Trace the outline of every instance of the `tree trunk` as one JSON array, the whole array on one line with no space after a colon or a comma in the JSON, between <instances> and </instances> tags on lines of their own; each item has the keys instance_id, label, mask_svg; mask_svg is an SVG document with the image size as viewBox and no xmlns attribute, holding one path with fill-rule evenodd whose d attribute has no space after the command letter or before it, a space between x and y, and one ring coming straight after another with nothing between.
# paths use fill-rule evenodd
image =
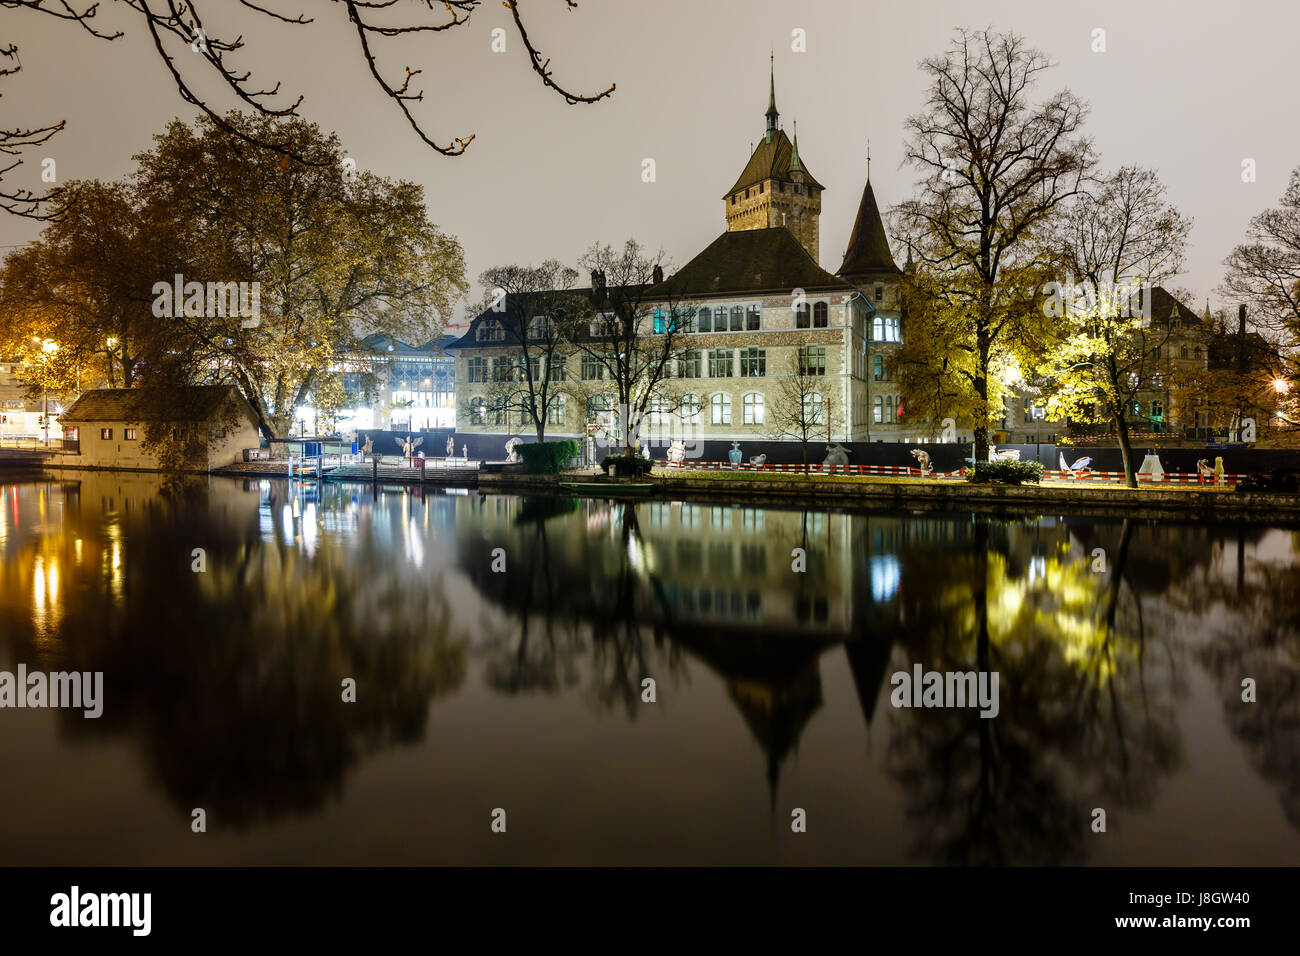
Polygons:
<instances>
[{"instance_id":1,"label":"tree trunk","mask_svg":"<svg viewBox=\"0 0 1300 956\"><path fill-rule=\"evenodd\" d=\"M803 471L806 477L809 473L808 450L808 443L806 439L802 443Z\"/></svg>"},{"instance_id":2,"label":"tree trunk","mask_svg":"<svg viewBox=\"0 0 1300 956\"><path fill-rule=\"evenodd\" d=\"M1114 417L1122 458L1126 485L1130 488L1136 488L1137 484L1135 472L1132 460L1132 450L1126 415L1118 414Z\"/></svg>"}]
</instances>

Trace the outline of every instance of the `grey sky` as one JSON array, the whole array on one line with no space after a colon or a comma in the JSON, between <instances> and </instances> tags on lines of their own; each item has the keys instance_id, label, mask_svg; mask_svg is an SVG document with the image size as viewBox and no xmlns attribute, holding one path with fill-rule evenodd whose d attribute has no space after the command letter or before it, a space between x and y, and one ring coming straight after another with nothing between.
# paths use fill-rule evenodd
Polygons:
<instances>
[{"instance_id":1,"label":"grey sky","mask_svg":"<svg viewBox=\"0 0 1300 956\"><path fill-rule=\"evenodd\" d=\"M1222 279L1222 262L1253 214L1276 202L1300 156L1300 86L1294 82L1294 38L1300 34L1300 6L1292 0L1101 0L1084 5L1028 0L920 0L890 4L857 0L585 0L571 13L557 0L524 0L532 40L549 56L558 82L591 93L617 82L615 96L597 105L570 106L536 82L500 4L487 3L464 28L418 41L394 41L383 55L392 80L406 63L424 67L425 102L414 108L440 142L473 131L478 137L462 158L443 158L425 147L369 79L338 6L318 0L274 0L274 9L318 16L317 24L254 36L241 63L262 80L307 93L301 114L338 134L360 166L422 183L433 220L463 242L471 278L493 265L555 257L571 263L593 242L635 237L683 264L724 229L721 199L763 131L769 47L775 48L778 107L787 132L798 119L801 158L825 188L821 224L822 267L838 269L865 176L865 149L870 138L873 182L882 207L908 195L915 177L901 162L904 118L920 107L924 81L915 64L948 46L954 26L1013 28L1060 64L1046 75L1043 92L1067 85L1093 106L1088 126L1108 169L1129 162L1158 168L1174 202L1194 221L1187 271L1176 281L1203 300ZM103 24L121 23L129 35L112 43L92 40L70 25L24 11L4 11L2 41L18 43L25 71L0 86L5 127L67 118L68 128L6 181L9 186L38 186L40 155L55 157L60 178L120 176L169 117L190 115L137 23L107 3ZM11 245L35 237L38 225L0 217L0 243ZM507 27L508 53L491 53L491 30ZM806 30L808 53L791 53L791 30ZM641 182L642 159L656 159L657 183ZM1241 161L1257 161L1257 183L1241 183ZM1107 53L1091 52L1093 29L1106 29Z\"/></svg>"}]
</instances>

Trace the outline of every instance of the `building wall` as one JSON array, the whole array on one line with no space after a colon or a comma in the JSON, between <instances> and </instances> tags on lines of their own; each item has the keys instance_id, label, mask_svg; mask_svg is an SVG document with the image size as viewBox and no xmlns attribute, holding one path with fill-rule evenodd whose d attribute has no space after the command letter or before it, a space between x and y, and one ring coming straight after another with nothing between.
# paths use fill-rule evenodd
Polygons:
<instances>
[{"instance_id":1,"label":"building wall","mask_svg":"<svg viewBox=\"0 0 1300 956\"><path fill-rule=\"evenodd\" d=\"M76 423L80 445L80 454L66 458L68 463L92 467L155 470L160 469L156 453L144 450L145 426L136 422L102 421ZM232 428L213 429L210 437L205 435L210 453L205 460L192 462L187 466L195 470L217 469L241 461L244 448L259 448L260 435L250 416ZM102 437L104 429L111 429L111 438ZM134 429L134 438L127 438L128 429Z\"/></svg>"},{"instance_id":2,"label":"building wall","mask_svg":"<svg viewBox=\"0 0 1300 956\"><path fill-rule=\"evenodd\" d=\"M697 395L701 401L698 425L683 434L683 426L671 422L665 429L677 436L735 440L754 440L772 437L771 406L777 401L778 387L803 347L825 348L825 387L820 391L832 400L838 422L835 432L837 440L849 440L846 402L866 383L853 384L853 354L848 342L856 327L859 337L867 332L866 310L859 302L846 303L844 293L806 294L810 317L819 302L827 306L827 327L799 329L791 296L728 297L699 301L697 308L724 309L760 307L760 330L679 333L680 348L699 352L701 377L681 378L675 373L661 390L675 402L683 395ZM456 350L457 428L458 432L489 434L531 433L533 429L522 412L510 411L508 422L498 422L491 410L484 421L475 421L471 413L477 399L491 405L492 383L471 382L470 360L486 358L490 377L493 358L517 356L520 350L507 346L484 346ZM618 401L608 380L582 380L582 352L573 349L566 356L568 381L564 385L566 413L564 422L547 424L547 437L574 437L587 434L586 399L603 392ZM760 349L765 363L764 375L742 375L742 353L747 349ZM753 393L763 397L763 423L745 424L745 396ZM722 350L731 356L731 376L710 375L710 351ZM716 394L730 399L730 422L714 423L713 398Z\"/></svg>"}]
</instances>

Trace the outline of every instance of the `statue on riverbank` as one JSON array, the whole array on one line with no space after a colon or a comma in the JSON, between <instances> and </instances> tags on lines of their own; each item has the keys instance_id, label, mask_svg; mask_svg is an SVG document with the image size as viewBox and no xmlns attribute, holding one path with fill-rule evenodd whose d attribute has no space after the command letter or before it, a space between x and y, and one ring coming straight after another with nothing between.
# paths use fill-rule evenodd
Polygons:
<instances>
[{"instance_id":1,"label":"statue on riverbank","mask_svg":"<svg viewBox=\"0 0 1300 956\"><path fill-rule=\"evenodd\" d=\"M848 462L849 450L839 443L835 443L827 446L827 455L822 465L837 466L848 466Z\"/></svg>"},{"instance_id":2,"label":"statue on riverbank","mask_svg":"<svg viewBox=\"0 0 1300 956\"><path fill-rule=\"evenodd\" d=\"M399 438L395 439L402 451L402 457L407 460L412 459L416 450L423 442L423 438L414 438L409 435L405 439Z\"/></svg>"},{"instance_id":3,"label":"statue on riverbank","mask_svg":"<svg viewBox=\"0 0 1300 956\"><path fill-rule=\"evenodd\" d=\"M738 465L742 462L743 454L739 442L733 441L731 444L731 448L728 452L728 459L732 465Z\"/></svg>"},{"instance_id":4,"label":"statue on riverbank","mask_svg":"<svg viewBox=\"0 0 1300 956\"><path fill-rule=\"evenodd\" d=\"M522 460L518 453L517 448L523 442L519 437L515 436L508 440L505 445L505 449L510 463L517 463Z\"/></svg>"},{"instance_id":5,"label":"statue on riverbank","mask_svg":"<svg viewBox=\"0 0 1300 956\"><path fill-rule=\"evenodd\" d=\"M927 476L932 473L933 469L930 456L925 450L919 448L911 450L911 455L917 460L922 476Z\"/></svg>"},{"instance_id":6,"label":"statue on riverbank","mask_svg":"<svg viewBox=\"0 0 1300 956\"><path fill-rule=\"evenodd\" d=\"M446 443L446 457L450 458L455 456L454 447L454 436L448 435Z\"/></svg>"},{"instance_id":7,"label":"statue on riverbank","mask_svg":"<svg viewBox=\"0 0 1300 956\"><path fill-rule=\"evenodd\" d=\"M373 439L367 435L361 449L361 453L363 460L373 456Z\"/></svg>"},{"instance_id":8,"label":"statue on riverbank","mask_svg":"<svg viewBox=\"0 0 1300 956\"><path fill-rule=\"evenodd\" d=\"M667 452L667 461L674 464L680 464L684 462L685 454L685 444L683 440L672 440Z\"/></svg>"}]
</instances>

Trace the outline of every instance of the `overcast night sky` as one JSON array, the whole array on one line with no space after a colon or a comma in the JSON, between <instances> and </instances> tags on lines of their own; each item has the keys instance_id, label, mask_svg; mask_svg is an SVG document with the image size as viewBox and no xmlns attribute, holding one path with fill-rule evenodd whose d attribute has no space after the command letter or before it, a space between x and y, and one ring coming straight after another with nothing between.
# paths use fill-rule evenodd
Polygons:
<instances>
[{"instance_id":1,"label":"overcast night sky","mask_svg":"<svg viewBox=\"0 0 1300 956\"><path fill-rule=\"evenodd\" d=\"M1059 64L1043 77L1041 95L1066 86L1092 105L1088 126L1107 169L1128 163L1157 167L1176 205L1194 220L1186 272L1173 284L1193 290L1198 309L1222 278L1222 261L1255 213L1276 203L1300 154L1300 90L1291 79L1300 9L1292 0L1108 2L1070 5L1029 0L887 3L858 0L655 0L585 0L570 13L559 0L528 0L520 5L534 42L551 58L556 80L572 90L591 94L617 82L615 96L596 105L567 106L532 74L503 6L486 3L463 28L414 40L389 41L380 53L393 81L407 63L424 68L425 101L413 108L438 141L478 134L465 156L447 159L426 148L369 78L341 6L319 0L272 0L274 9L316 16L309 27L290 27L239 16L209 31L223 36L245 30L250 46L233 60L265 85L305 94L301 115L338 134L359 166L424 184L432 219L463 242L470 278L497 264L556 258L572 263L593 242L636 238L682 265L724 229L721 200L763 132L769 48L775 49L777 102L787 132L798 119L801 157L823 186L821 266L838 269L864 179L867 140L871 141L873 184L883 207L908 195L916 174L900 165L906 116L920 109L924 83L916 62L945 49L956 26L1015 29ZM24 71L1 87L4 126L37 125L65 118L69 127L6 179L7 185L39 188L40 156L55 157L60 178L116 178L131 170L130 160L173 115L192 118L135 17L107 2L98 24L128 31L112 44L85 36L76 26L25 11L4 11L4 42L18 44ZM39 225L9 216L0 219L0 242L11 247L35 237ZM491 53L491 30L507 27L507 53ZM648 156L657 162L657 183L642 183L641 163ZM790 51L794 28L806 30L808 53ZM1256 159L1257 182L1241 183L1241 162ZM1091 52L1093 29L1106 29L1107 52ZM209 87L222 110L236 104Z\"/></svg>"}]
</instances>

